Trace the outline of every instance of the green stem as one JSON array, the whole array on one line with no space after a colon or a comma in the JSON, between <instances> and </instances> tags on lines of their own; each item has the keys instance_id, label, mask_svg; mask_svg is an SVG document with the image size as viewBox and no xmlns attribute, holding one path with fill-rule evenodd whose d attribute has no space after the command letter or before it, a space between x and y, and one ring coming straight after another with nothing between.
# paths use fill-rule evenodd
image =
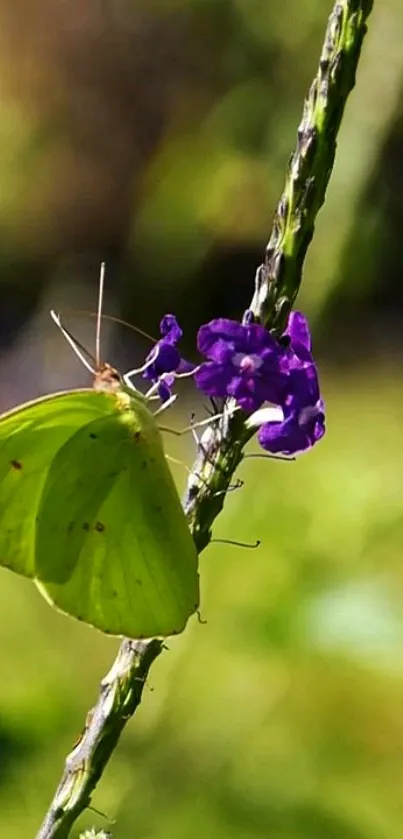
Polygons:
<instances>
[{"instance_id":1,"label":"green stem","mask_svg":"<svg viewBox=\"0 0 403 839\"><path fill-rule=\"evenodd\" d=\"M265 260L256 273L255 292L249 307L255 317L277 333L281 333L299 289L305 256L313 235L316 218L323 203L335 158L337 137L348 96L354 86L356 71L366 30L366 21L372 9L373 0L336 0L328 22L317 72L304 104L302 119L298 129L296 146L289 163L283 192L274 215L272 230L265 254ZM188 492L185 507L199 550L204 549L211 539L211 526L221 510L235 470L242 460L244 447L250 436L244 427L242 416L238 413L228 424L227 434L211 427L202 440L204 447L193 469L193 474L199 476L198 489L192 486Z\"/></svg>"},{"instance_id":2,"label":"green stem","mask_svg":"<svg viewBox=\"0 0 403 839\"><path fill-rule=\"evenodd\" d=\"M372 9L373 0L337 0L329 18L317 72L304 104L303 115L298 131L296 148L289 162L284 189L274 216L272 231L265 255L265 261L257 273L256 288L251 307L256 316L264 323L281 330L298 292L306 253L313 236L317 214L325 199L326 190L332 170L336 152L337 138L347 99L355 83L356 71L366 30L366 21Z\"/></svg>"},{"instance_id":3,"label":"green stem","mask_svg":"<svg viewBox=\"0 0 403 839\"><path fill-rule=\"evenodd\" d=\"M256 274L255 291L250 307L256 318L278 332L282 330L299 288L305 256L313 235L315 220L324 200L335 157L337 136L348 96L353 87L367 20L374 0L337 0L329 18L318 69L304 105L303 117L299 127L296 148L289 163L284 190L275 213L272 231L263 263ZM102 682L97 704L88 715L83 734L66 761L64 773L39 833L36 839L65 839L80 813L89 806L94 790L119 740L123 728L139 706L145 681L152 663L163 649L163 642L156 640L143 642L124 639L110 672ZM241 412L219 424L210 426L203 435L198 456L189 480L184 506L199 554L209 544L214 521L222 508L235 471L242 459L244 446L250 435L245 429Z\"/></svg>"},{"instance_id":4,"label":"green stem","mask_svg":"<svg viewBox=\"0 0 403 839\"><path fill-rule=\"evenodd\" d=\"M127 722L137 709L140 703L145 682L151 665L161 652L163 647L162 642L155 639L148 642L124 639L111 669L102 681L98 701L95 707L88 713L83 732L66 761L64 773L36 839L61 839L69 836L70 830L79 815L90 805L92 794L98 782Z\"/></svg>"}]
</instances>

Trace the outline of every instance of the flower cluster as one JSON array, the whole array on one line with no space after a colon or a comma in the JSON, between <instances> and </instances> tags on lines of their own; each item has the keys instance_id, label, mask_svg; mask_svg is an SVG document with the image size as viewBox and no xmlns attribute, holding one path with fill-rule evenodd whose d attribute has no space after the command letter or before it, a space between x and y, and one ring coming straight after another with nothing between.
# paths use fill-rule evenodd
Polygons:
<instances>
[{"instance_id":1,"label":"flower cluster","mask_svg":"<svg viewBox=\"0 0 403 839\"><path fill-rule=\"evenodd\" d=\"M260 324L254 323L251 314L241 323L225 318L216 319L200 327L198 334L198 350L207 359L196 368L181 358L177 345L183 333L173 315L166 315L160 324L161 338L147 358L143 376L155 384L161 399L165 401L170 398L172 385L177 374L192 374L198 388L210 397L233 397L238 406L249 415L246 421L247 428L258 428L258 441L265 450L274 454L294 455L310 449L325 433L324 403L320 395L317 371L312 355L311 338L308 322L301 312L291 312L286 330L279 340Z\"/></svg>"}]
</instances>

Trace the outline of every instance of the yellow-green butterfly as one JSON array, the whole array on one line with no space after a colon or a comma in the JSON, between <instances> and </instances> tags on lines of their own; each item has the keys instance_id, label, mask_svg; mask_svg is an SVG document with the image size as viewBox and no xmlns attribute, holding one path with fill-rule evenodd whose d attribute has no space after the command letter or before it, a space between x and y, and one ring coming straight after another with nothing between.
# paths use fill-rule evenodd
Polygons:
<instances>
[{"instance_id":1,"label":"yellow-green butterfly","mask_svg":"<svg viewBox=\"0 0 403 839\"><path fill-rule=\"evenodd\" d=\"M94 388L70 391L44 397L19 407L0 417L0 564L34 580L43 595L59 609L108 633L136 638L166 636L181 632L199 604L199 587L196 549L164 454L161 433L144 397L124 383L116 371L108 365L99 365L95 375Z\"/></svg>"}]
</instances>

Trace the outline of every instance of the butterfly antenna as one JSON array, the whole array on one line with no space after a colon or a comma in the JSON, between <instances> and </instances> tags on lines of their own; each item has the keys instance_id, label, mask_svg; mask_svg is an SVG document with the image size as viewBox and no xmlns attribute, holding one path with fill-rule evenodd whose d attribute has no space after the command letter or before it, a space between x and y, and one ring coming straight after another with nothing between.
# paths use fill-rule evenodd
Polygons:
<instances>
[{"instance_id":1,"label":"butterfly antenna","mask_svg":"<svg viewBox=\"0 0 403 839\"><path fill-rule=\"evenodd\" d=\"M105 314L101 314L101 320L106 320L126 327L135 332L154 344L157 342L157 339L145 331L123 319L116 316ZM98 316L97 312L93 312L85 309L78 309L67 307L63 312L76 316L83 316L97 318Z\"/></svg>"},{"instance_id":2,"label":"butterfly antenna","mask_svg":"<svg viewBox=\"0 0 403 839\"><path fill-rule=\"evenodd\" d=\"M101 333L102 311L104 290L105 272L105 262L102 262L100 271L98 300L96 320L96 330L95 351L96 369L100 369L101 357Z\"/></svg>"},{"instance_id":3,"label":"butterfly antenna","mask_svg":"<svg viewBox=\"0 0 403 839\"><path fill-rule=\"evenodd\" d=\"M50 314L52 319L58 327L76 355L89 372L93 375L95 375L95 369L90 364L85 356L86 355L90 355L84 347L75 339L73 337L67 329L62 325L60 315L51 309ZM93 359L95 365L97 360Z\"/></svg>"}]
</instances>

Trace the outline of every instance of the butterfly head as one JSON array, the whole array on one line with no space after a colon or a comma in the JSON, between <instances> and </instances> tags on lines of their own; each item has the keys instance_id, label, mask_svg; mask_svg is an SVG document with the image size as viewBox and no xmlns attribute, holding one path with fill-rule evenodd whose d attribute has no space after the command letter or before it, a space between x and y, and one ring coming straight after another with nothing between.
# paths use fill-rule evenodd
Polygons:
<instances>
[{"instance_id":1,"label":"butterfly head","mask_svg":"<svg viewBox=\"0 0 403 839\"><path fill-rule=\"evenodd\" d=\"M94 375L94 381L93 385L95 390L112 393L122 390L123 384L121 377L117 370L110 365L105 363L104 363L99 366Z\"/></svg>"}]
</instances>

